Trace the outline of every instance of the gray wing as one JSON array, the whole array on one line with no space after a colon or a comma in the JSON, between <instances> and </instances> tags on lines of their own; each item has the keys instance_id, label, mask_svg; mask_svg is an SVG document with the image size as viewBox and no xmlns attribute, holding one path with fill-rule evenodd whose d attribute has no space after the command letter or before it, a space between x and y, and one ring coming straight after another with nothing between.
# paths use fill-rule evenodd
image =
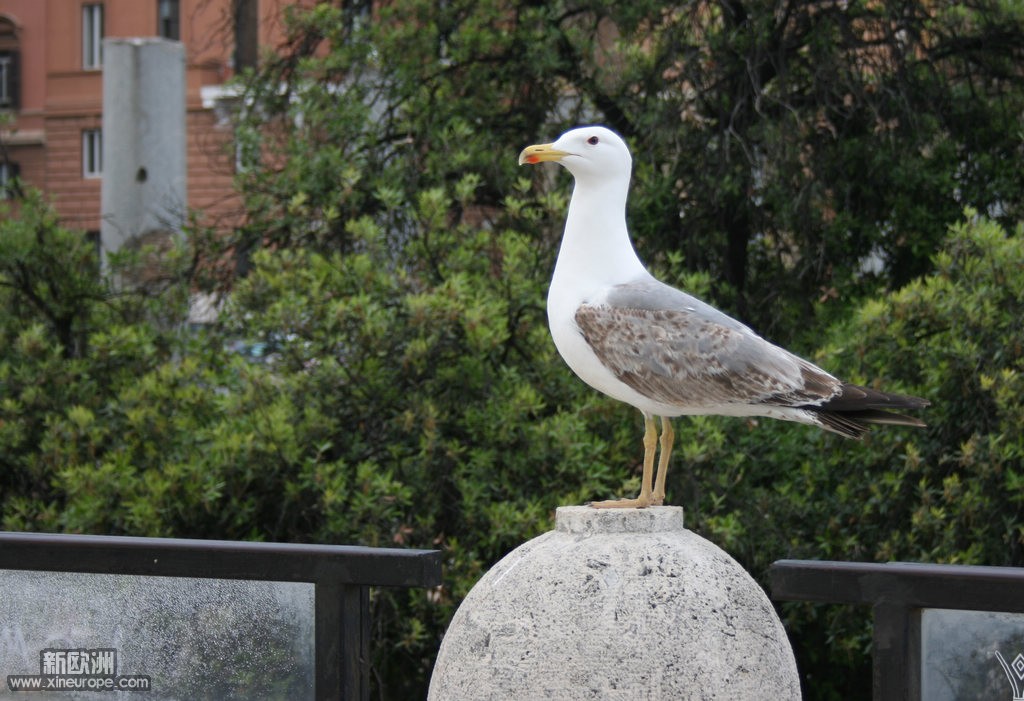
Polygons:
<instances>
[{"instance_id":1,"label":"gray wing","mask_svg":"<svg viewBox=\"0 0 1024 701\"><path fill-rule=\"evenodd\" d=\"M646 279L615 286L608 294L607 301L610 306L620 308L672 311L687 311L707 320L729 329L755 334L752 330L735 319L697 298L659 281L652 277Z\"/></svg>"},{"instance_id":2,"label":"gray wing","mask_svg":"<svg viewBox=\"0 0 1024 701\"><path fill-rule=\"evenodd\" d=\"M730 405L804 406L820 404L841 393L840 381L811 364L755 335L748 327L693 297L654 280L617 286L602 304L583 303L576 312L575 322L598 357L620 380L647 397L663 403L697 408Z\"/></svg>"}]
</instances>

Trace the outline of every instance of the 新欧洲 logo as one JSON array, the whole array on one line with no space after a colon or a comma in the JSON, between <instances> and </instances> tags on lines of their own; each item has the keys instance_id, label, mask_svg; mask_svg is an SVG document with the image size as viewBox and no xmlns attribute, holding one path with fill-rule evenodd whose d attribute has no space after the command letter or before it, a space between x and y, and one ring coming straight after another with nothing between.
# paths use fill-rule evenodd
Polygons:
<instances>
[{"instance_id":1,"label":"\u65b0\u6b27\u6d32 logo","mask_svg":"<svg viewBox=\"0 0 1024 701\"><path fill-rule=\"evenodd\" d=\"M39 674L10 674L7 678L8 689L13 692L50 691L149 691L151 687L150 678L145 675L120 675L117 670L117 650L113 648L75 649L60 649L48 648L40 651Z\"/></svg>"}]
</instances>

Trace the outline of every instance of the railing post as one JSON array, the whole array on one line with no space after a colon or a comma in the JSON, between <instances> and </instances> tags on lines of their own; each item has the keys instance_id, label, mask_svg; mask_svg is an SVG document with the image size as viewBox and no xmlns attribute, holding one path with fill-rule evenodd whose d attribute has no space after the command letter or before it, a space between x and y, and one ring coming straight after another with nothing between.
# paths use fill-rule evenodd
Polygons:
<instances>
[{"instance_id":1,"label":"railing post","mask_svg":"<svg viewBox=\"0 0 1024 701\"><path fill-rule=\"evenodd\" d=\"M360 701L369 701L370 677L371 662L370 657L370 629L369 588L365 586L345 585L342 589L342 616L344 625L342 636L342 664L347 687L352 699Z\"/></svg>"},{"instance_id":2,"label":"railing post","mask_svg":"<svg viewBox=\"0 0 1024 701\"><path fill-rule=\"evenodd\" d=\"M369 590L366 586L317 583L315 594L315 667L315 696L318 701L342 699L346 701L367 701L369 696Z\"/></svg>"},{"instance_id":3,"label":"railing post","mask_svg":"<svg viewBox=\"0 0 1024 701\"><path fill-rule=\"evenodd\" d=\"M919 671L913 641L915 636L917 612L906 605L884 602L873 604L873 700L878 701L916 701L915 689Z\"/></svg>"}]
</instances>

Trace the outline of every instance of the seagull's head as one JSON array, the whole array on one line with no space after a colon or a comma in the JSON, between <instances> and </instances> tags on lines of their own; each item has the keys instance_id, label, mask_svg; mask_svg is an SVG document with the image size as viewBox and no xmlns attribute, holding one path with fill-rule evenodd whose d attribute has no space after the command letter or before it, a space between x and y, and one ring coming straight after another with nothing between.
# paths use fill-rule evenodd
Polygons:
<instances>
[{"instance_id":1,"label":"seagull's head","mask_svg":"<svg viewBox=\"0 0 1024 701\"><path fill-rule=\"evenodd\" d=\"M631 171L631 158L629 150L622 138L609 129L601 126L586 126L567 131L552 143L528 146L519 155L519 164L533 164L550 161L559 163L572 173L577 181L594 178L603 180L616 176L626 176L627 182Z\"/></svg>"}]
</instances>

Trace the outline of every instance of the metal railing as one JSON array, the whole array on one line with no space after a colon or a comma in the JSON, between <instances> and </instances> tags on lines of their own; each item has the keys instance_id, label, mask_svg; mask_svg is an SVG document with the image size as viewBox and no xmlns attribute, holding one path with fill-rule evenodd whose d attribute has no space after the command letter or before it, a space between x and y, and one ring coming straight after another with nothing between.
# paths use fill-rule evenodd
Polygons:
<instances>
[{"instance_id":1,"label":"metal railing","mask_svg":"<svg viewBox=\"0 0 1024 701\"><path fill-rule=\"evenodd\" d=\"M873 615L873 700L892 701L921 698L921 659L920 612L924 609L949 609L965 611L993 611L1009 613L1024 613L1024 568L922 564L897 562L882 564L824 561L782 560L773 563L769 573L772 598L778 601L801 601L821 603L871 605Z\"/></svg>"},{"instance_id":2,"label":"metal railing","mask_svg":"<svg viewBox=\"0 0 1024 701\"><path fill-rule=\"evenodd\" d=\"M351 546L105 536L0 532L0 569L168 577L176 577L313 583L314 587L314 682L316 699L369 699L370 637L369 587L429 587L441 584L441 552L433 550L392 549Z\"/></svg>"}]
</instances>

